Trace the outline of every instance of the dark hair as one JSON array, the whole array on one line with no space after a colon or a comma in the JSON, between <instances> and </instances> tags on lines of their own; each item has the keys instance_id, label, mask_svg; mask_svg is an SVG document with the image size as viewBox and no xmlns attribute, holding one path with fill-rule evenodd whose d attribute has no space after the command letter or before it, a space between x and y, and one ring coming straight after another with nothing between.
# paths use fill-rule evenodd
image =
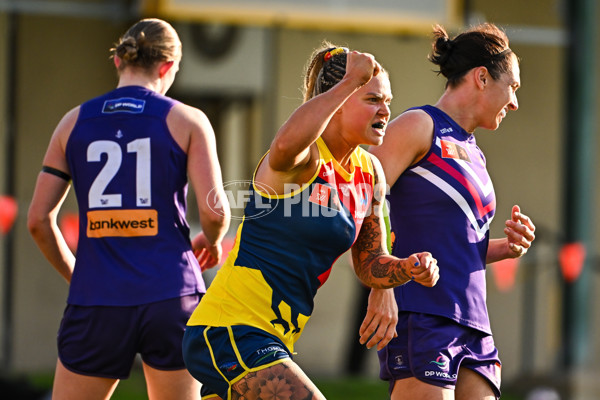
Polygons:
<instances>
[{"instance_id":1,"label":"dark hair","mask_svg":"<svg viewBox=\"0 0 600 400\"><path fill-rule=\"evenodd\" d=\"M181 56L181 43L175 29L169 24L163 20L152 18L148 18L137 22L123 35L111 50L113 56L119 57L122 61L118 68L121 70L127 66L133 66L148 69L152 68L156 62L178 60Z\"/></svg>"},{"instance_id":2,"label":"dark hair","mask_svg":"<svg viewBox=\"0 0 600 400\"><path fill-rule=\"evenodd\" d=\"M428 58L433 63L440 67L438 74L442 74L447 80L446 86L456 86L470 69L482 66L486 67L493 79L497 79L504 73L508 72L512 65L512 51L509 47L509 41L505 32L493 24L489 23L483 23L469 29L450 39L444 28L440 25L436 25L433 32L434 38L432 45L432 51Z\"/></svg>"}]
</instances>

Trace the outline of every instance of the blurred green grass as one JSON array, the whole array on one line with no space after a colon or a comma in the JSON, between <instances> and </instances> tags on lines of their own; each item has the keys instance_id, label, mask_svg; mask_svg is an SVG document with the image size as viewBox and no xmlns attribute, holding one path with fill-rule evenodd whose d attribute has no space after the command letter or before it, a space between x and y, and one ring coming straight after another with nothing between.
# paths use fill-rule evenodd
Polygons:
<instances>
[{"instance_id":1,"label":"blurred green grass","mask_svg":"<svg viewBox=\"0 0 600 400\"><path fill-rule=\"evenodd\" d=\"M374 379L358 377L350 377L346 378L316 378L313 380L328 400L388 400L387 385L385 382ZM145 383L142 371L134 368L129 379L121 381L112 397L112 400L147 400ZM35 387L50 390L52 385L52 374L35 374L30 377L31 384Z\"/></svg>"},{"instance_id":2,"label":"blurred green grass","mask_svg":"<svg viewBox=\"0 0 600 400\"><path fill-rule=\"evenodd\" d=\"M317 386L328 400L389 400L388 389L388 384L375 378L361 377L353 377L327 378L311 377ZM147 397L144 378L141 368L134 368L129 379L124 380L120 382L111 400L147 400ZM30 381L32 385L38 388L50 390L52 383L52 373L45 374L35 374L30 377ZM507 392L502 396L502 400L519 400L519 398L512 396Z\"/></svg>"}]
</instances>

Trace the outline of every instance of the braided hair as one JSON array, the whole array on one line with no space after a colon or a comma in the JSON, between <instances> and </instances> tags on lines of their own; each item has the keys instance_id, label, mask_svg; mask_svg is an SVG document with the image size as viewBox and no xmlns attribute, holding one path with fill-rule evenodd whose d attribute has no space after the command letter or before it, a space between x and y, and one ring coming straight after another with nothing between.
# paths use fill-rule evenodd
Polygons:
<instances>
[{"instance_id":1,"label":"braided hair","mask_svg":"<svg viewBox=\"0 0 600 400\"><path fill-rule=\"evenodd\" d=\"M305 75L303 91L304 102L305 102L316 96L329 90L344 77L346 70L346 62L348 49L331 44L330 42L324 41L321 47L314 51L308 64L305 70Z\"/></svg>"}]
</instances>

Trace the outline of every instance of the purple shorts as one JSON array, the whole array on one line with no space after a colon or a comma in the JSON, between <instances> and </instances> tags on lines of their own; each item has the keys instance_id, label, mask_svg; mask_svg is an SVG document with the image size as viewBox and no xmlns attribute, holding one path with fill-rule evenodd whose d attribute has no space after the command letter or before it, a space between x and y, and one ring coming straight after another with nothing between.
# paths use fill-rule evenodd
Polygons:
<instances>
[{"instance_id":1,"label":"purple shorts","mask_svg":"<svg viewBox=\"0 0 600 400\"><path fill-rule=\"evenodd\" d=\"M427 314L404 312L400 312L397 328L398 337L393 339L384 349L378 352L380 363L380 378L390 381L390 393L396 380L414 377L426 383L445 388L454 389L460 366L468 368L478 373L487 380L498 398L500 397L500 378L501 364L492 336L483 332L461 325L448 318Z\"/></svg>"},{"instance_id":2,"label":"purple shorts","mask_svg":"<svg viewBox=\"0 0 600 400\"><path fill-rule=\"evenodd\" d=\"M128 377L137 353L141 355L143 362L153 368L161 370L174 370L185 369L182 353L182 341L187 321L200 300L201 295L191 295L137 306L87 306L67 305L58 333L58 353L61 363L69 370L78 374L115 379L124 379Z\"/></svg>"}]
</instances>

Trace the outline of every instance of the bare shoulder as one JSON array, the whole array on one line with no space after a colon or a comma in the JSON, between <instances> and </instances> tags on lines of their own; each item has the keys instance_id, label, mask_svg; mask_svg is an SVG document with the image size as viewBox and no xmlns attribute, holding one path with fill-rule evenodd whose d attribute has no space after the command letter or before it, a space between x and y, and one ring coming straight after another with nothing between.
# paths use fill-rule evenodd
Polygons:
<instances>
[{"instance_id":1,"label":"bare shoulder","mask_svg":"<svg viewBox=\"0 0 600 400\"><path fill-rule=\"evenodd\" d=\"M418 109L412 109L401 114L390 122L386 131L386 138L403 134L407 132L417 135L429 132L433 130L433 120L425 111Z\"/></svg>"},{"instance_id":2,"label":"bare shoulder","mask_svg":"<svg viewBox=\"0 0 600 400\"><path fill-rule=\"evenodd\" d=\"M433 121L426 112L419 110L410 110L403 113L391 121L386 129L385 136L381 145L369 148L369 151L374 154L378 158L382 165L388 185L393 185L398 177L408 168L422 158L429 151L433 137Z\"/></svg>"},{"instance_id":3,"label":"bare shoulder","mask_svg":"<svg viewBox=\"0 0 600 400\"><path fill-rule=\"evenodd\" d=\"M382 159L387 157L391 153L398 157L398 151L411 154L413 159L428 151L433 137L433 121L427 113L421 110L410 110L403 113L391 121L388 125L382 145L372 148L372 152Z\"/></svg>"},{"instance_id":4,"label":"bare shoulder","mask_svg":"<svg viewBox=\"0 0 600 400\"><path fill-rule=\"evenodd\" d=\"M66 159L66 151L67 143L79 117L80 105L68 111L61 119L54 130L43 160L43 164L60 170L66 173L70 173L69 170Z\"/></svg>"},{"instance_id":5,"label":"bare shoulder","mask_svg":"<svg viewBox=\"0 0 600 400\"><path fill-rule=\"evenodd\" d=\"M63 117L57 126L57 130L66 130L70 133L72 130L78 119L80 110L80 106L76 106L67 112Z\"/></svg>"},{"instance_id":6,"label":"bare shoulder","mask_svg":"<svg viewBox=\"0 0 600 400\"><path fill-rule=\"evenodd\" d=\"M201 125L207 123L209 123L208 118L204 112L197 108L188 105L183 103L177 103L171 110L166 120L170 123L174 123L179 124L186 126L187 125L189 129L195 125Z\"/></svg>"},{"instance_id":7,"label":"bare shoulder","mask_svg":"<svg viewBox=\"0 0 600 400\"><path fill-rule=\"evenodd\" d=\"M67 112L62 118L58 124L54 132L53 137L61 146L64 149L72 131L78 119L80 110L80 106L76 106Z\"/></svg>"},{"instance_id":8,"label":"bare shoulder","mask_svg":"<svg viewBox=\"0 0 600 400\"><path fill-rule=\"evenodd\" d=\"M202 143L210 142L214 140L214 132L211 124L206 114L199 109L182 103L178 103L172 108L167 117L167 124L170 132L174 139L184 151L188 151L191 142L196 138L200 138Z\"/></svg>"}]
</instances>

